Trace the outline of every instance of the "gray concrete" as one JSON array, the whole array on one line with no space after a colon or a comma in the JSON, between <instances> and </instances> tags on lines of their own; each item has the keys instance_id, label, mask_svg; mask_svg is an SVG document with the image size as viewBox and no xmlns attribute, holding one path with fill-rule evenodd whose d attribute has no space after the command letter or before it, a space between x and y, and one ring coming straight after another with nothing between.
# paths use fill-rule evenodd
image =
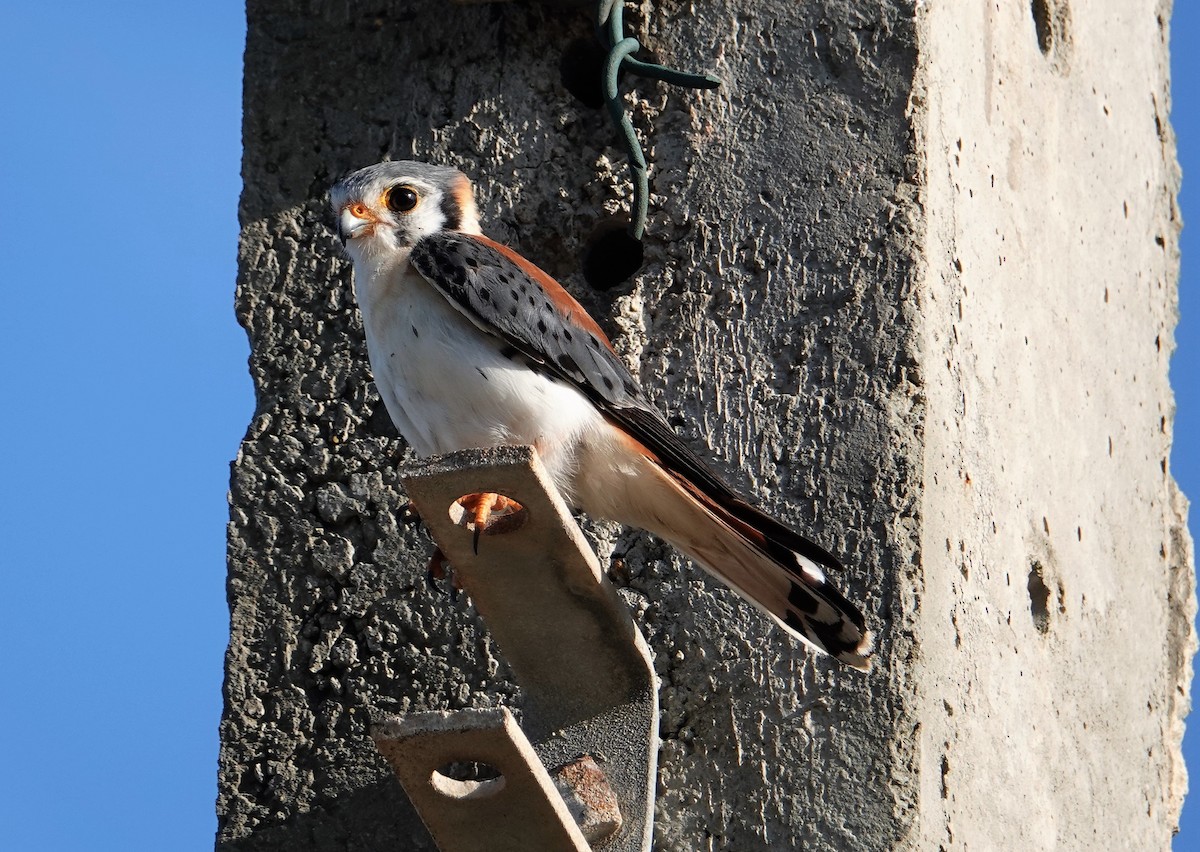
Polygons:
<instances>
[{"instance_id":1,"label":"gray concrete","mask_svg":"<svg viewBox=\"0 0 1200 852\"><path fill-rule=\"evenodd\" d=\"M443 598L423 585L429 542L395 520L403 498L395 467L406 455L370 382L361 328L322 196L336 174L391 155L457 164L475 178L486 231L536 260L586 304L697 450L710 446L739 487L848 559L845 585L880 636L878 664L868 677L813 657L656 540L602 526L588 527L604 558L615 546L663 684L657 846L661 850L1028 848L1166 847L1185 785L1178 749L1190 673L1194 587L1184 505L1166 469L1173 406L1166 380L1175 310L1178 181L1167 115L1166 6L1149 0L989 3L754 0L631 4L630 22L646 45L681 67L715 70L726 86L705 95L642 82L631 100L654 169L646 266L634 283L599 294L577 272L585 239L629 192L621 154L604 113L581 106L558 82L562 48L591 31L587 11L538 5L456 6L433 0L375 5L249 0L239 318L249 332L259 406L233 470L229 589L232 616L218 798L221 849L431 849L430 841L366 733L370 720L389 713L514 703L514 689L468 601Z\"/></svg>"}]
</instances>

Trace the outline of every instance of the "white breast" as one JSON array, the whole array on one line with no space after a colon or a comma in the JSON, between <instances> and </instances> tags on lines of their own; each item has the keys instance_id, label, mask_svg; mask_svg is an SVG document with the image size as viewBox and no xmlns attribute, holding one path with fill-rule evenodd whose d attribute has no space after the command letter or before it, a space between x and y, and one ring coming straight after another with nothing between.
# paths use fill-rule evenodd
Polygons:
<instances>
[{"instance_id":1,"label":"white breast","mask_svg":"<svg viewBox=\"0 0 1200 852\"><path fill-rule=\"evenodd\" d=\"M386 270L356 270L356 292L364 320L369 355L378 389L397 428L420 456L468 448L513 444L534 444L561 492L570 501L575 462L580 445L609 430L605 421L580 392L564 382L551 380L503 354L504 342L481 331L406 264Z\"/></svg>"}]
</instances>

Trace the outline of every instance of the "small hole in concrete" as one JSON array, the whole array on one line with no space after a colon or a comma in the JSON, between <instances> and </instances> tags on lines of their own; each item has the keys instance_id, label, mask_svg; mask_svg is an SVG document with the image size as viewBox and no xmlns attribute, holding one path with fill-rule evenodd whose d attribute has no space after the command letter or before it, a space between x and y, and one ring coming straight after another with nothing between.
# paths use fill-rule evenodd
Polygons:
<instances>
[{"instance_id":1,"label":"small hole in concrete","mask_svg":"<svg viewBox=\"0 0 1200 852\"><path fill-rule=\"evenodd\" d=\"M628 232L626 223L619 220L610 220L597 228L593 233L585 249L582 265L585 279L596 290L607 291L632 277L641 266L644 258L644 249L641 241L634 239Z\"/></svg>"},{"instance_id":2,"label":"small hole in concrete","mask_svg":"<svg viewBox=\"0 0 1200 852\"><path fill-rule=\"evenodd\" d=\"M477 519L482 519L480 533L488 535L501 534L514 531L524 525L528 519L528 512L524 506L517 501L504 495L495 493L465 494L450 505L449 512L450 520L457 525L474 531Z\"/></svg>"},{"instance_id":3,"label":"small hole in concrete","mask_svg":"<svg viewBox=\"0 0 1200 852\"><path fill-rule=\"evenodd\" d=\"M446 797L456 799L475 799L489 797L498 793L505 788L505 777L494 767L486 763L471 761L460 761L446 764L431 774L430 782L434 789Z\"/></svg>"},{"instance_id":4,"label":"small hole in concrete","mask_svg":"<svg viewBox=\"0 0 1200 852\"><path fill-rule=\"evenodd\" d=\"M1044 55L1049 55L1054 45L1054 32L1051 5L1052 0L1032 0L1031 9L1040 50Z\"/></svg>"},{"instance_id":5,"label":"small hole in concrete","mask_svg":"<svg viewBox=\"0 0 1200 852\"><path fill-rule=\"evenodd\" d=\"M1052 68L1058 73L1065 74L1069 72L1069 58L1071 51L1071 22L1070 9L1068 0L1031 0L1031 12L1040 51L1051 63Z\"/></svg>"},{"instance_id":6,"label":"small hole in concrete","mask_svg":"<svg viewBox=\"0 0 1200 852\"><path fill-rule=\"evenodd\" d=\"M1043 566L1038 562L1033 562L1028 577L1027 587L1030 600L1031 613L1034 624L1038 631L1044 634L1048 632L1050 624L1049 613L1049 605L1050 591L1043 578Z\"/></svg>"},{"instance_id":7,"label":"small hole in concrete","mask_svg":"<svg viewBox=\"0 0 1200 852\"><path fill-rule=\"evenodd\" d=\"M561 83L575 98L588 107L598 108L604 105L605 101L602 83L602 78L606 54L596 38L592 37L576 38L570 42L565 49L560 62Z\"/></svg>"}]
</instances>

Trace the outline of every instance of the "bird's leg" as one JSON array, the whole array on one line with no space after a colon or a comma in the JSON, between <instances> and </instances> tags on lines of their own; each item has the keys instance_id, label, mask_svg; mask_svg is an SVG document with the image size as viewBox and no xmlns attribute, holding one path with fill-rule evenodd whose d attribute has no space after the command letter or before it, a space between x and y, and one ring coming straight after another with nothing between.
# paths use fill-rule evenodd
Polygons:
<instances>
[{"instance_id":1,"label":"bird's leg","mask_svg":"<svg viewBox=\"0 0 1200 852\"><path fill-rule=\"evenodd\" d=\"M456 600L458 593L462 587L452 569L451 565L440 548L436 547L427 564L426 580L429 587L438 592L442 591L439 583L449 577L450 581L450 587L449 596L452 601Z\"/></svg>"},{"instance_id":2,"label":"bird's leg","mask_svg":"<svg viewBox=\"0 0 1200 852\"><path fill-rule=\"evenodd\" d=\"M451 600L455 600L461 587L453 573L451 566L441 549L435 545L434 551L427 563L426 570L426 581L428 586L435 591L442 592L439 583L449 577L451 582L450 596ZM423 520L413 504L409 501L401 507L397 517L399 521L403 526L418 525L423 525Z\"/></svg>"},{"instance_id":3,"label":"bird's leg","mask_svg":"<svg viewBox=\"0 0 1200 852\"><path fill-rule=\"evenodd\" d=\"M477 556L480 533L493 523L493 519L502 517L519 504L507 497L497 493L486 492L465 497L460 502L467 512L470 519L467 524L473 531L473 551Z\"/></svg>"}]
</instances>

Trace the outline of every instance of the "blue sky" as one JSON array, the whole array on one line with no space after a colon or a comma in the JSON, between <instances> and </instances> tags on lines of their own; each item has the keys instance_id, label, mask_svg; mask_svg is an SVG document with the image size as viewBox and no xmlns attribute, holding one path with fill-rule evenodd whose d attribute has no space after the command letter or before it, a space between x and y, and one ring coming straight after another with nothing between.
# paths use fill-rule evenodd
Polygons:
<instances>
[{"instance_id":1,"label":"blue sky","mask_svg":"<svg viewBox=\"0 0 1200 852\"><path fill-rule=\"evenodd\" d=\"M233 315L240 157L242 5L236 2L0 2L4 23L0 30L0 180L6 189L1 207L0 391L5 404L0 430L9 472L0 494L5 660L0 717L5 765L0 777L0 816L5 848L27 850L211 850L221 673L227 629L224 582L227 470L253 409L246 340ZM1185 229L1181 324L1172 369L1178 404L1173 469L1187 494L1200 496L1200 234ZM1175 5L1174 119L1185 173L1200 175L1200 50L1200 4L1182 0ZM1176 851L1200 849L1200 793L1187 804ZM1185 180L1182 201L1186 221L1200 223L1200 187ZM1195 724L1184 745L1200 789L1200 724Z\"/></svg>"},{"instance_id":2,"label":"blue sky","mask_svg":"<svg viewBox=\"0 0 1200 852\"><path fill-rule=\"evenodd\" d=\"M1177 134L1178 154L1184 176L1180 197L1185 226L1181 236L1180 323L1176 331L1176 350L1171 361L1171 377L1177 404L1171 468L1174 475L1193 503L1188 523L1194 542L1200 542L1200 87L1200 52L1195 49L1200 36L1200 4L1193 0L1175 0L1172 22L1172 123ZM1200 678L1194 678L1192 688L1193 713L1189 719L1184 746L1192 793L1185 801L1179 832L1174 843L1174 852L1197 852L1200 848Z\"/></svg>"}]
</instances>

